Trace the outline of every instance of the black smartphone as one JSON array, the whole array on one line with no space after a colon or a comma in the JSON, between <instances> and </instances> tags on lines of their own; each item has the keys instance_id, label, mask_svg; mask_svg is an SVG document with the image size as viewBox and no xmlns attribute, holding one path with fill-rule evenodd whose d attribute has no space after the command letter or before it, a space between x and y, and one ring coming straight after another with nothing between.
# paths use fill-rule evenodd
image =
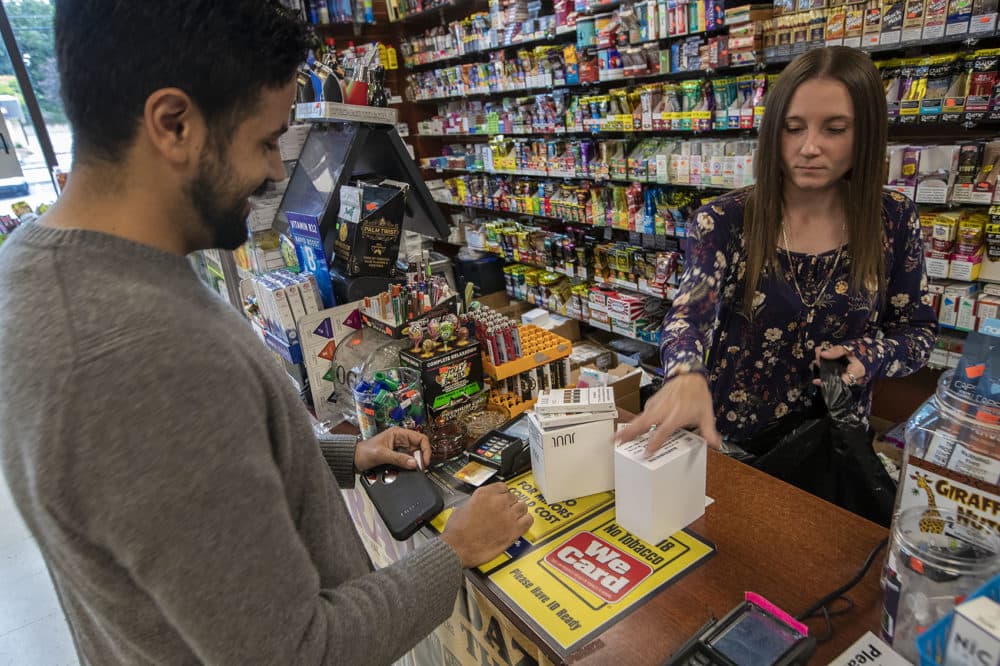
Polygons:
<instances>
[{"instance_id":1,"label":"black smartphone","mask_svg":"<svg viewBox=\"0 0 1000 666\"><path fill-rule=\"evenodd\" d=\"M443 500L434 484L421 471L400 469L393 466L383 465L361 473L361 482L371 500L390 533L396 540L405 541L423 525L443 510Z\"/></svg>"}]
</instances>

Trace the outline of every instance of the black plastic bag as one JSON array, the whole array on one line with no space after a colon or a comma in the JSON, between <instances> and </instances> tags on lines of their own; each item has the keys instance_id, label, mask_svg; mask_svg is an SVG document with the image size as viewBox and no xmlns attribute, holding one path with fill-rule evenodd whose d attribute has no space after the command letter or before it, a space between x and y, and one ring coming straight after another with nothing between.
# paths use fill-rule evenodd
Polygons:
<instances>
[{"instance_id":1,"label":"black plastic bag","mask_svg":"<svg viewBox=\"0 0 1000 666\"><path fill-rule=\"evenodd\" d=\"M823 360L820 367L821 388L813 402L815 408L809 412L790 415L769 426L735 449L737 458L761 470L872 521L888 527L891 520L897 484L888 473L872 447L872 433L863 425L853 409L855 398L850 388L841 380L845 365L841 362Z\"/></svg>"}]
</instances>

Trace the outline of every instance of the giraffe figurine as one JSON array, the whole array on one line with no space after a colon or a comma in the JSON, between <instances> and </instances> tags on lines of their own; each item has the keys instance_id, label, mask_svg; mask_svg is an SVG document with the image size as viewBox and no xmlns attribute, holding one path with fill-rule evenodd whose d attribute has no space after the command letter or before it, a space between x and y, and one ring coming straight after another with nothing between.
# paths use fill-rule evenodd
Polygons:
<instances>
[{"instance_id":1,"label":"giraffe figurine","mask_svg":"<svg viewBox=\"0 0 1000 666\"><path fill-rule=\"evenodd\" d=\"M945 522L941 515L937 510L933 491L924 475L917 474L913 477L916 479L918 487L924 490L927 495L928 501L928 508L924 513L919 522L919 528L921 532L932 534L943 534L945 526Z\"/></svg>"}]
</instances>

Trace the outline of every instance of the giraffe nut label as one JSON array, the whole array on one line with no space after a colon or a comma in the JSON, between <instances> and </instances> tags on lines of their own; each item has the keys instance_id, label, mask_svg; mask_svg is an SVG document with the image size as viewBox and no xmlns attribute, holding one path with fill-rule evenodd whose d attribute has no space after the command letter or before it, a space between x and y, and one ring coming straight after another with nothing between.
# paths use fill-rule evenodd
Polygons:
<instances>
[{"instance_id":1,"label":"giraffe nut label","mask_svg":"<svg viewBox=\"0 0 1000 666\"><path fill-rule=\"evenodd\" d=\"M918 457L911 454L902 478L899 493L901 510L913 507L956 511L959 516L975 517L991 527L1000 528L1000 487L994 482L989 482ZM959 444L955 447L967 451L966 447Z\"/></svg>"}]
</instances>

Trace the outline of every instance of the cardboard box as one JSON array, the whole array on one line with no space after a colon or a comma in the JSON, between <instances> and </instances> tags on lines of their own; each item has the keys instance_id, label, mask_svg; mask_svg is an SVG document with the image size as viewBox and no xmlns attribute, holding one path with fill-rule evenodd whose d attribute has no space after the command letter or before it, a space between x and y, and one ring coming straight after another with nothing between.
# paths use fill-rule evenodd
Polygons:
<instances>
[{"instance_id":1,"label":"cardboard box","mask_svg":"<svg viewBox=\"0 0 1000 666\"><path fill-rule=\"evenodd\" d=\"M954 254L950 256L949 273L949 278L952 279L966 281L974 281L978 279L981 271L984 253L982 248L978 252L972 255L964 255Z\"/></svg>"},{"instance_id":2,"label":"cardboard box","mask_svg":"<svg viewBox=\"0 0 1000 666\"><path fill-rule=\"evenodd\" d=\"M516 300L511 300L508 304L502 307L494 308L497 312L515 321L519 321L522 314L534 308L534 306L524 301Z\"/></svg>"},{"instance_id":3,"label":"cardboard box","mask_svg":"<svg viewBox=\"0 0 1000 666\"><path fill-rule=\"evenodd\" d=\"M707 447L703 439L685 430L677 430L663 447L647 459L645 449L649 434L615 449L614 464L614 479L616 495L616 523L650 544L657 544L684 528L704 514L706 481Z\"/></svg>"},{"instance_id":4,"label":"cardboard box","mask_svg":"<svg viewBox=\"0 0 1000 666\"><path fill-rule=\"evenodd\" d=\"M477 300L481 305L495 309L506 307L510 304L510 300L505 292L499 291L479 297Z\"/></svg>"},{"instance_id":5,"label":"cardboard box","mask_svg":"<svg viewBox=\"0 0 1000 666\"><path fill-rule=\"evenodd\" d=\"M576 342L582 339L579 322L575 319L554 314L550 316L550 325L546 329L573 342Z\"/></svg>"},{"instance_id":6,"label":"cardboard box","mask_svg":"<svg viewBox=\"0 0 1000 666\"><path fill-rule=\"evenodd\" d=\"M591 342L583 342L585 343L575 345L570 356L571 368L576 370L585 365L591 365L599 369L607 369L615 365L613 352L600 346Z\"/></svg>"},{"instance_id":7,"label":"cardboard box","mask_svg":"<svg viewBox=\"0 0 1000 666\"><path fill-rule=\"evenodd\" d=\"M548 504L573 499L611 490L614 486L614 421L606 420L558 428L544 429L533 412L529 412L529 434L532 468L536 484Z\"/></svg>"},{"instance_id":8,"label":"cardboard box","mask_svg":"<svg viewBox=\"0 0 1000 666\"><path fill-rule=\"evenodd\" d=\"M428 421L432 424L439 425L453 421L461 421L471 414L483 411L490 396L490 388L484 388L480 393L470 396L466 395L465 402L457 402L444 408L438 409L427 406Z\"/></svg>"},{"instance_id":9,"label":"cardboard box","mask_svg":"<svg viewBox=\"0 0 1000 666\"><path fill-rule=\"evenodd\" d=\"M610 386L614 389L616 406L621 409L637 415L640 411L640 387L642 376L642 370L623 364L603 371L593 365L586 365L572 372L571 384L577 386L584 380L588 386Z\"/></svg>"},{"instance_id":10,"label":"cardboard box","mask_svg":"<svg viewBox=\"0 0 1000 666\"><path fill-rule=\"evenodd\" d=\"M479 343L474 341L460 348L453 343L449 351L439 351L427 359L421 354L405 349L400 352L400 366L416 369L420 374L424 401L430 415L448 407L454 407L468 402L482 391L484 386L484 375Z\"/></svg>"},{"instance_id":11,"label":"cardboard box","mask_svg":"<svg viewBox=\"0 0 1000 666\"><path fill-rule=\"evenodd\" d=\"M930 250L925 252L925 264L927 276L933 279L947 279L949 275L950 265L949 255L947 253Z\"/></svg>"}]
</instances>

